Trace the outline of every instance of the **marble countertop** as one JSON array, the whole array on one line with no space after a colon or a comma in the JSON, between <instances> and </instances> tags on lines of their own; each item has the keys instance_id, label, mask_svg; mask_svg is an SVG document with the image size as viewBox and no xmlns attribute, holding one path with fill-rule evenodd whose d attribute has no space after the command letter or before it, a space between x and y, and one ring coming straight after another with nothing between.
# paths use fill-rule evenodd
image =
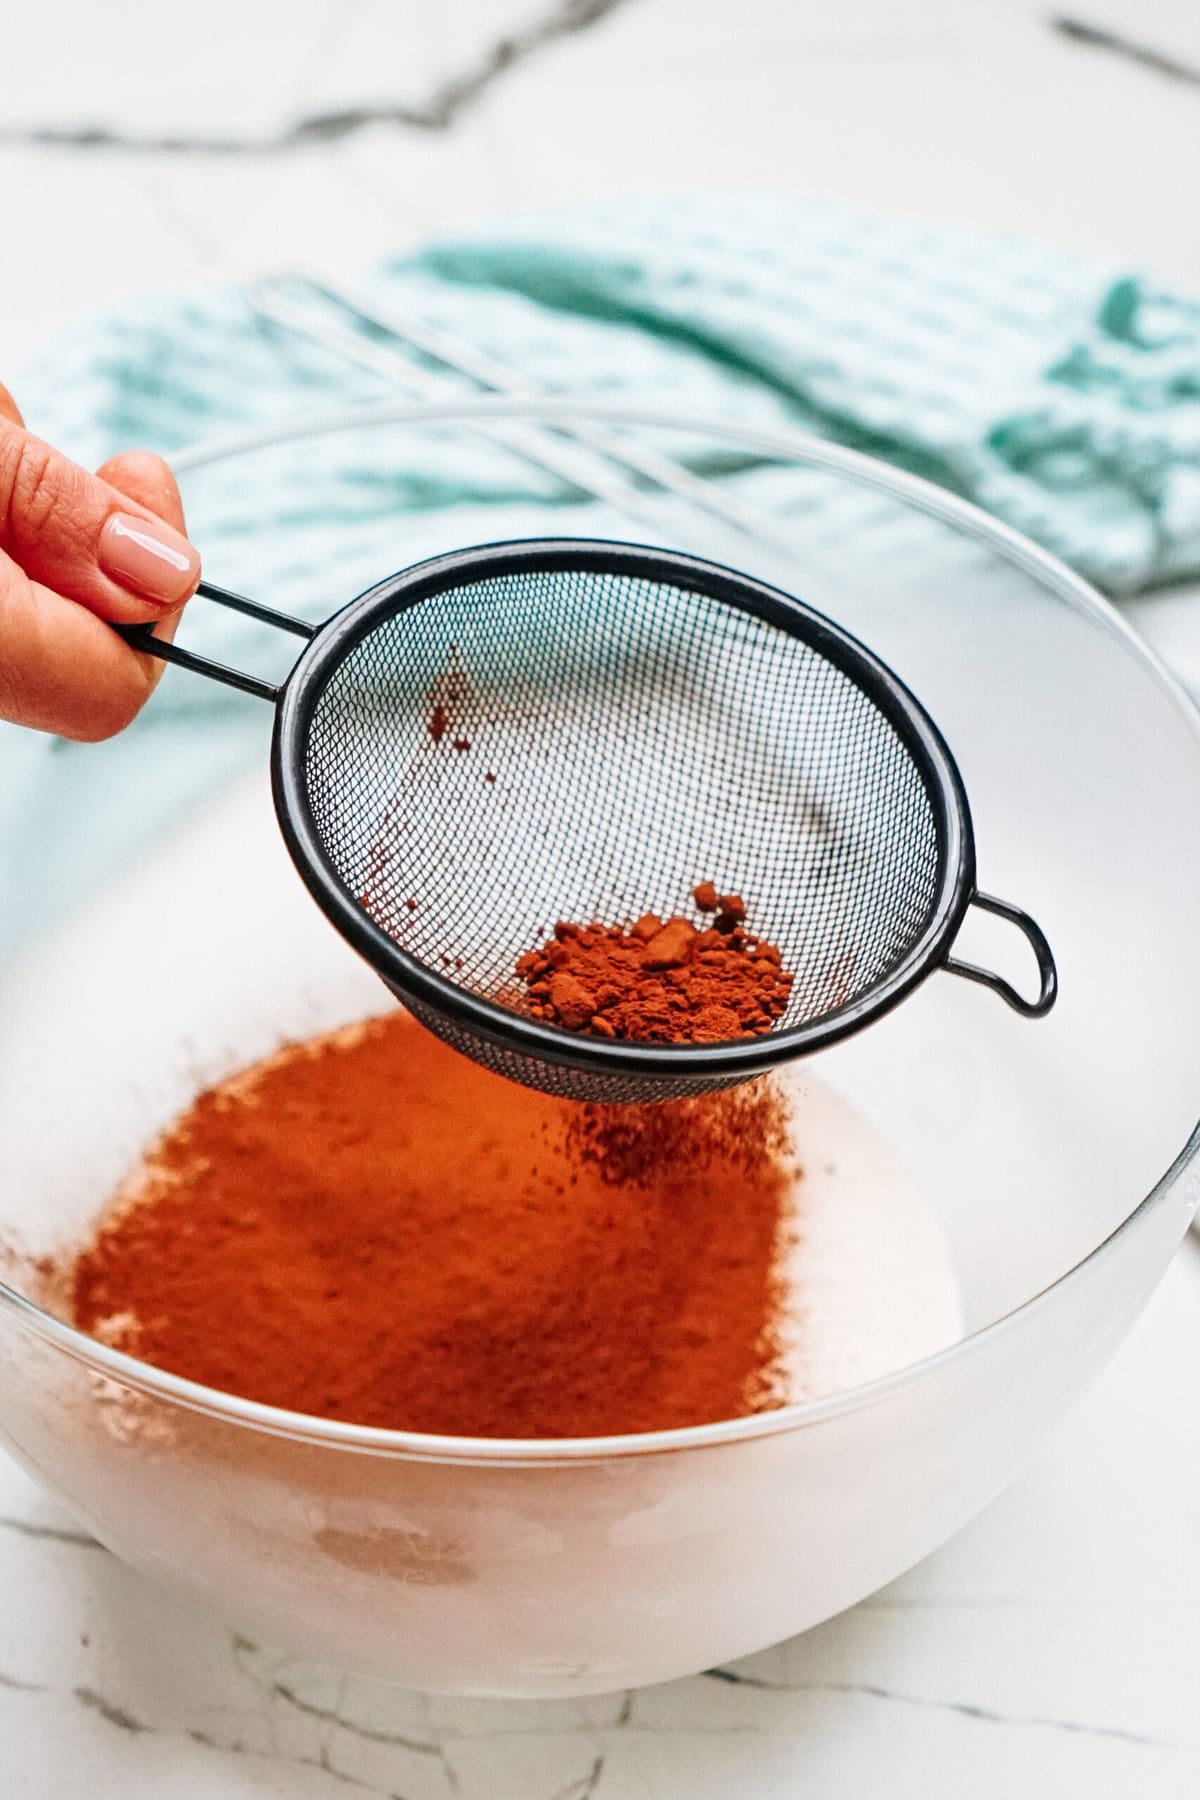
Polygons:
<instances>
[{"instance_id":1,"label":"marble countertop","mask_svg":"<svg viewBox=\"0 0 1200 1800\"><path fill-rule=\"evenodd\" d=\"M3 27L5 77L0 119L5 265L0 324L6 375L77 317L137 294L248 277L297 259L353 271L430 232L459 229L485 214L632 194L763 186L1125 257L1200 288L1200 241L1180 192L1200 143L1200 37L1188 0L1070 0L847 0L823 9L774 0L522 0L311 0L301 9L282 0L212 0L200 11L173 10L168 31L150 0L114 0L101 10L70 0L25 12L19 32ZM1098 16L1111 29L1123 9L1129 35L1158 47L1143 55L1065 34L1052 15Z\"/></svg>"},{"instance_id":2,"label":"marble countertop","mask_svg":"<svg viewBox=\"0 0 1200 1800\"><path fill-rule=\"evenodd\" d=\"M250 276L282 261L317 260L352 272L406 240L493 211L654 189L768 185L1126 256L1200 288L1200 237L1181 213L1179 183L1200 152L1200 96L1184 8L1168 0L1106 0L1055 9L1032 0L855 0L824 10L767 0L462 0L439 10L408 0L316 0L308 7L214 1L190 28L135 0L116 0L101 16L77 7L78 57L63 71L61 9L47 8L8 40L0 129L6 270L0 308L6 375L80 314L132 294ZM406 1800L750 1800L963 1794L982 1800L1136 1791L1148 1800L1192 1799L1200 1772L1194 1648L1200 1588L1200 1241L1190 1238L1117 1362L1020 1481L950 1545L893 1587L801 1640L695 1680L604 1700L531 1704L446 1700L341 1677L245 1642L167 1600L83 1535L12 1465L0 1459L0 1790L18 1800L332 1799L355 1791ZM1178 592L1137 602L1134 619L1200 690L1200 595ZM1096 26L1073 35L1050 22L1054 10Z\"/></svg>"}]
</instances>

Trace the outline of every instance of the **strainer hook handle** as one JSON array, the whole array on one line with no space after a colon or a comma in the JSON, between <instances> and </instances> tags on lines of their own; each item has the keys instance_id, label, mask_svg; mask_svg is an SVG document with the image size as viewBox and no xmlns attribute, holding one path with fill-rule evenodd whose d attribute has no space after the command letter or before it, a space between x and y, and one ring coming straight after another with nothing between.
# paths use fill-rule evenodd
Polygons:
<instances>
[{"instance_id":1,"label":"strainer hook handle","mask_svg":"<svg viewBox=\"0 0 1200 1800\"><path fill-rule=\"evenodd\" d=\"M279 685L213 661L174 643L154 636L151 624L115 627L121 637L135 648L159 659L274 703L279 698ZM316 628L308 623L202 580L196 594L259 621L308 640L315 635Z\"/></svg>"},{"instance_id":2,"label":"strainer hook handle","mask_svg":"<svg viewBox=\"0 0 1200 1800\"><path fill-rule=\"evenodd\" d=\"M998 993L1010 1007L1026 1018L1040 1018L1050 1011L1057 999L1058 985L1056 965L1047 939L1035 921L1021 909L999 898L976 891L969 903L1017 925L1034 951L1039 971L1040 987L1036 1000L1027 1000L1004 978L977 965L948 958L944 966L948 972L979 983Z\"/></svg>"}]
</instances>

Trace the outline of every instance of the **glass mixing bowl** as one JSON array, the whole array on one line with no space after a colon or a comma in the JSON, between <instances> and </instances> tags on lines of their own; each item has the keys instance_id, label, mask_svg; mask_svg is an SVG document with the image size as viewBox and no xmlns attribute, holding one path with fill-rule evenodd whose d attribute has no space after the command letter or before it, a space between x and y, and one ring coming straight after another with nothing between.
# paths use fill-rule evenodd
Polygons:
<instances>
[{"instance_id":1,"label":"glass mixing bowl","mask_svg":"<svg viewBox=\"0 0 1200 1800\"><path fill-rule=\"evenodd\" d=\"M652 535L780 583L831 614L888 658L937 719L961 765L975 815L982 885L1019 897L1044 926L1059 958L1062 998L1049 1020L1032 1026L969 985L936 975L886 1020L820 1059L819 1074L889 1138L939 1219L962 1281L966 1339L918 1365L828 1400L693 1430L580 1442L496 1442L379 1432L287 1414L190 1385L85 1338L56 1316L32 1261L77 1236L146 1139L205 1081L295 1035L381 1009L384 992L306 900L276 836L264 770L223 791L23 957L4 983L0 1053L0 1229L9 1283L0 1289L0 1433L12 1453L113 1551L256 1638L427 1689L505 1695L586 1693L664 1680L756 1650L846 1608L926 1555L995 1496L1118 1344L1164 1269L1195 1208L1196 1088L1190 1024L1200 1013L1200 937L1193 926L1200 848L1190 827L1200 776L1197 718L1155 661L1092 590L1014 533L913 478L790 433L565 402L431 407L394 405L180 460L193 531L215 575L279 605L333 608L371 580L428 552L511 532L521 522L506 474L467 508L401 477L417 446L436 472L498 419L602 422L725 474L724 490L773 515L761 535L668 503ZM543 495L558 531L648 538L647 525L565 491ZM1018 941L976 920L961 950L1027 982ZM148 758L113 808L168 796L179 771ZM303 498L322 489L342 529L331 559L327 524ZM191 723L199 758L213 723L207 695ZM268 710L238 696L240 707L265 746Z\"/></svg>"}]
</instances>

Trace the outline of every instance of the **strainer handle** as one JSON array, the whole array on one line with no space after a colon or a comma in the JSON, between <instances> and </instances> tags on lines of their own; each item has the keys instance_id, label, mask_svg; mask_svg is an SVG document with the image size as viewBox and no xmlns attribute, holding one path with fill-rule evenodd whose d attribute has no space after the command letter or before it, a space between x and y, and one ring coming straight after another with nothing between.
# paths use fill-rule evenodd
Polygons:
<instances>
[{"instance_id":1,"label":"strainer handle","mask_svg":"<svg viewBox=\"0 0 1200 1800\"><path fill-rule=\"evenodd\" d=\"M154 635L151 624L114 627L122 638L135 648L165 662L178 666L274 703L279 695L279 685L216 662ZM264 606L243 596L202 580L197 589L197 595L244 614L259 621L308 640L314 636L316 628L306 622Z\"/></svg>"},{"instance_id":2,"label":"strainer handle","mask_svg":"<svg viewBox=\"0 0 1200 1800\"><path fill-rule=\"evenodd\" d=\"M1044 1016L1055 1004L1058 988L1056 965L1046 937L1033 919L1017 906L990 895L975 891L969 903L1016 925L1027 939L1036 956L1040 978L1040 992L1034 1001L1027 1000L1004 978L977 965L948 958L943 966L948 972L981 984L998 993L1010 1007L1029 1019Z\"/></svg>"}]
</instances>

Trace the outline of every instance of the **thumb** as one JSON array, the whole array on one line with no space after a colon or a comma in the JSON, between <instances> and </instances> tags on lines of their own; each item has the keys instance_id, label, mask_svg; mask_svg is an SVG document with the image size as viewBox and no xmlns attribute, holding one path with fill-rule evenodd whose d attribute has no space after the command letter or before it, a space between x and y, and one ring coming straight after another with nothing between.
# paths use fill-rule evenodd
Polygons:
<instances>
[{"instance_id":1,"label":"thumb","mask_svg":"<svg viewBox=\"0 0 1200 1800\"><path fill-rule=\"evenodd\" d=\"M200 558L186 538L148 509L74 463L25 430L0 418L0 546L32 579L112 622L143 622L181 604L193 592L199 577Z\"/></svg>"}]
</instances>

